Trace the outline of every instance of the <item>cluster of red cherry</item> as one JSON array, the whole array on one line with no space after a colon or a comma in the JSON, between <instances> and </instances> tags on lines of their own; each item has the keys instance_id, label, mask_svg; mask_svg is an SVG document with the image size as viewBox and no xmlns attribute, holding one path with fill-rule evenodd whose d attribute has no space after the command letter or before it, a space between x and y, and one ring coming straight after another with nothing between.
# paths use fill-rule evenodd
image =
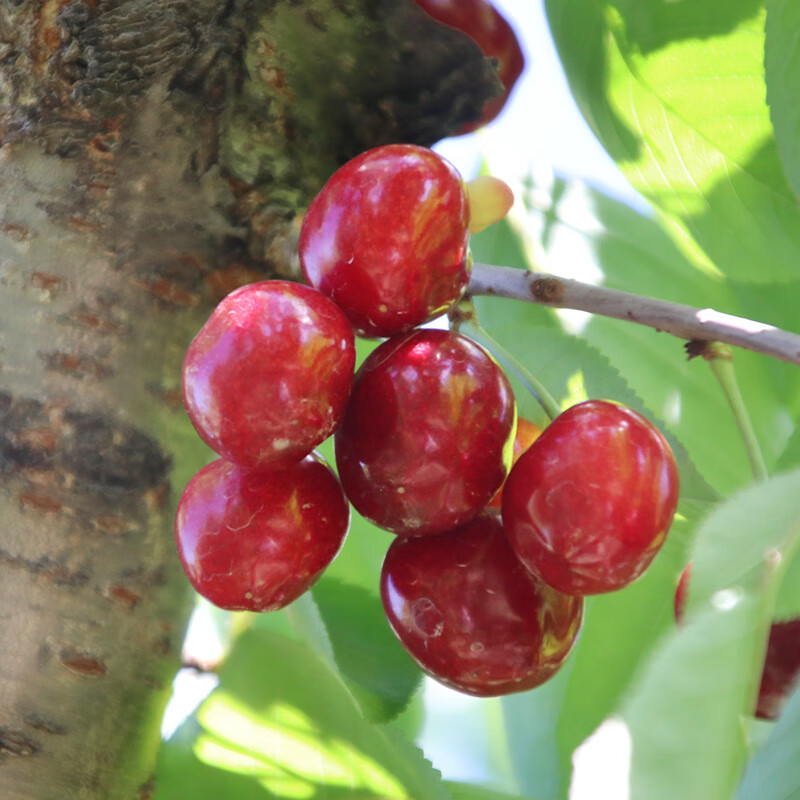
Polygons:
<instances>
[{"instance_id":1,"label":"cluster of red cherry","mask_svg":"<svg viewBox=\"0 0 800 800\"><path fill-rule=\"evenodd\" d=\"M470 278L470 209L482 202L447 161L428 149L409 145L390 145L363 153L335 173L309 207L300 233L299 256L308 286L270 280L239 289L223 300L188 349L182 378L186 408L201 437L222 457L197 473L179 502L176 531L179 554L190 581L201 594L224 608L262 611L282 608L307 589L337 554L347 531L350 503L377 526L397 534L382 568L381 593L388 621L405 648L426 672L452 687L482 697L539 686L563 664L581 625L584 595L615 590L633 581L650 563L665 538L677 503L678 481L674 459L662 435L638 413L610 401L587 401L565 411L542 432L517 418L515 399L506 375L484 349L458 332L418 328L459 301ZM354 331L363 336L386 337L354 374ZM334 432L338 478L311 450ZM483 207L500 204L499 217L507 210L505 198L483 186ZM511 469L515 439L519 458Z\"/></svg>"}]
</instances>

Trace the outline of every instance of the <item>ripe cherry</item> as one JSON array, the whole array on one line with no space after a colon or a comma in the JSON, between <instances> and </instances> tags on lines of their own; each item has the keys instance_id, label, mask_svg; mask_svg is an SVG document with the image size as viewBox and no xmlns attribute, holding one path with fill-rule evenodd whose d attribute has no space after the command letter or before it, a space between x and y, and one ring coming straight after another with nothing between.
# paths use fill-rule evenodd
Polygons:
<instances>
[{"instance_id":1,"label":"ripe cherry","mask_svg":"<svg viewBox=\"0 0 800 800\"><path fill-rule=\"evenodd\" d=\"M800 618L786 621L775 622L771 625L755 714L755 716L764 719L777 719L786 701L800 679Z\"/></svg>"},{"instance_id":2,"label":"ripe cherry","mask_svg":"<svg viewBox=\"0 0 800 800\"><path fill-rule=\"evenodd\" d=\"M472 521L452 531L437 536L397 538L388 549L381 573L381 595L387 618L398 639L422 669L437 680L457 690L481 697L496 696L533 688L550 678L564 662L577 636L582 619L583 599L559 593L528 572L519 562L508 543L498 516L486 511Z\"/></svg>"},{"instance_id":3,"label":"ripe cherry","mask_svg":"<svg viewBox=\"0 0 800 800\"><path fill-rule=\"evenodd\" d=\"M359 335L386 337L404 332L445 312L462 296L470 277L469 240L469 210L464 183L455 168L439 155L423 147L399 144L374 148L345 164L332 176L312 202L303 221L298 251L305 279L329 297L342 309Z\"/></svg>"},{"instance_id":4,"label":"ripe cherry","mask_svg":"<svg viewBox=\"0 0 800 800\"><path fill-rule=\"evenodd\" d=\"M240 288L224 298L190 345L183 365L183 394L190 419L205 442L222 457L245 466L255 468L286 465L300 460L334 431L343 414L351 386L355 361L354 335L346 318L328 298L310 287L284 281L265 281Z\"/></svg>"},{"instance_id":5,"label":"ripe cherry","mask_svg":"<svg viewBox=\"0 0 800 800\"><path fill-rule=\"evenodd\" d=\"M435 20L461 31L473 38L487 57L497 59L498 76L505 87L502 93L486 102L479 120L463 125L456 135L469 133L492 121L501 111L526 64L517 37L508 22L488 0L416 0L417 4Z\"/></svg>"},{"instance_id":6,"label":"ripe cherry","mask_svg":"<svg viewBox=\"0 0 800 800\"><path fill-rule=\"evenodd\" d=\"M512 466L517 462L522 453L526 451L541 433L541 429L523 417L518 417L516 434L513 445ZM502 501L502 486L492 499L488 505L489 508L500 510Z\"/></svg>"},{"instance_id":7,"label":"ripe cherry","mask_svg":"<svg viewBox=\"0 0 800 800\"><path fill-rule=\"evenodd\" d=\"M344 489L357 511L380 527L399 534L421 535L446 531L478 514L501 485L509 469L515 428L516 408L511 386L500 368L480 346L464 336L444 330L418 330L383 342L365 361L357 373L347 411L335 438L337 466Z\"/></svg>"},{"instance_id":8,"label":"ripe cherry","mask_svg":"<svg viewBox=\"0 0 800 800\"><path fill-rule=\"evenodd\" d=\"M609 592L626 586L646 569L662 545L671 524L678 500L678 474L674 458L665 439L645 418L628 408L614 402L592 400L573 406L555 419L514 466L503 489L502 513L509 540L524 564L549 584L565 593L582 595Z\"/></svg>"},{"instance_id":9,"label":"ripe cherry","mask_svg":"<svg viewBox=\"0 0 800 800\"><path fill-rule=\"evenodd\" d=\"M754 716L762 719L773 720L778 717L788 697L800 680L800 618L773 623L770 630ZM681 623L687 597L692 564L690 563L682 572L677 586L674 603L675 621Z\"/></svg>"},{"instance_id":10,"label":"ripe cherry","mask_svg":"<svg viewBox=\"0 0 800 800\"><path fill-rule=\"evenodd\" d=\"M313 454L288 468L272 471L247 470L220 459L206 466L191 479L180 500L175 523L176 544L183 568L197 592L219 607L231 610L269 611L285 607L307 590L336 556L344 541L349 525L349 506L336 477L322 459Z\"/></svg>"}]
</instances>

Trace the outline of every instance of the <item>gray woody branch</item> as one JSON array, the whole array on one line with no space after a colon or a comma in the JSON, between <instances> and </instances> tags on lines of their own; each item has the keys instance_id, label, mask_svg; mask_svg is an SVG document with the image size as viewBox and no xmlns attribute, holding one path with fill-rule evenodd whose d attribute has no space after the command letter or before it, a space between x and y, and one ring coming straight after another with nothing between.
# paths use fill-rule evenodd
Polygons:
<instances>
[{"instance_id":1,"label":"gray woody branch","mask_svg":"<svg viewBox=\"0 0 800 800\"><path fill-rule=\"evenodd\" d=\"M773 326L709 309L703 309L640 296L626 292L587 284L543 273L530 272L514 268L475 264L468 290L469 294L511 298L558 308L573 309L645 325L689 341L722 342L767 355L792 363L800 364L800 335L779 329Z\"/></svg>"}]
</instances>

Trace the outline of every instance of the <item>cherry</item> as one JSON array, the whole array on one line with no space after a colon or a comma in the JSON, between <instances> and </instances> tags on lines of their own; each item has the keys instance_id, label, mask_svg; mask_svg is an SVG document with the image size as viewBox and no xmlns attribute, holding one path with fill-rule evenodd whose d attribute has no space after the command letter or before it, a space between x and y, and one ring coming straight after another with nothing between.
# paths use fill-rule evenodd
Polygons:
<instances>
[{"instance_id":1,"label":"cherry","mask_svg":"<svg viewBox=\"0 0 800 800\"><path fill-rule=\"evenodd\" d=\"M286 469L271 471L248 470L221 459L211 463L198 472L187 485L179 502L175 526L177 549L183 568L196 591L215 605L230 610L270 611L285 607L307 590L336 556L344 541L349 525L349 506L336 477L322 459L313 454Z\"/></svg>"},{"instance_id":2,"label":"cherry","mask_svg":"<svg viewBox=\"0 0 800 800\"><path fill-rule=\"evenodd\" d=\"M513 467L503 490L502 514L510 542L524 564L549 584L565 593L582 595L614 591L627 585L646 569L662 545L674 515L678 497L678 475L674 458L665 439L645 418L627 407L608 401L591 400L573 406L555 419Z\"/></svg>"},{"instance_id":3,"label":"cherry","mask_svg":"<svg viewBox=\"0 0 800 800\"><path fill-rule=\"evenodd\" d=\"M335 438L337 468L347 496L360 513L380 527L399 534L419 535L446 531L476 515L483 508L503 482L510 466L517 411L511 386L500 368L479 345L459 334L441 330L417 330L383 343L366 359L356 375L347 411Z\"/></svg>"},{"instance_id":4,"label":"cherry","mask_svg":"<svg viewBox=\"0 0 800 800\"><path fill-rule=\"evenodd\" d=\"M486 511L472 521L452 531L437 536L397 538L386 554L381 576L381 594L386 616L397 638L423 670L437 680L457 690L481 697L495 696L531 689L549 679L564 662L577 636L582 619L583 599L559 593L528 572L515 556L505 537L498 515Z\"/></svg>"},{"instance_id":5,"label":"cherry","mask_svg":"<svg viewBox=\"0 0 800 800\"><path fill-rule=\"evenodd\" d=\"M523 452L525 452L541 433L541 429L523 417L518 417L516 436L513 443L512 466L516 463ZM488 508L500 510L502 499L502 486L488 504Z\"/></svg>"},{"instance_id":6,"label":"cherry","mask_svg":"<svg viewBox=\"0 0 800 800\"><path fill-rule=\"evenodd\" d=\"M773 622L770 629L756 706L754 713L756 717L767 720L773 720L778 717L787 699L800 679L800 618L778 622ZM682 621L687 595L692 566L690 562L682 572L675 592L674 609L676 623Z\"/></svg>"},{"instance_id":7,"label":"cherry","mask_svg":"<svg viewBox=\"0 0 800 800\"><path fill-rule=\"evenodd\" d=\"M353 377L355 361L354 335L346 318L328 298L312 288L285 281L265 281L240 288L223 299L190 345L183 365L183 394L190 419L205 442L222 457L248 467L282 466L298 461L332 433L343 415Z\"/></svg>"},{"instance_id":8,"label":"cherry","mask_svg":"<svg viewBox=\"0 0 800 800\"><path fill-rule=\"evenodd\" d=\"M310 205L302 224L298 253L306 280L337 303L360 335L386 337L404 332L445 312L464 293L471 271L468 249L469 210L464 183L453 165L432 151L419 146L399 144L379 147L359 155L336 171Z\"/></svg>"},{"instance_id":9,"label":"cherry","mask_svg":"<svg viewBox=\"0 0 800 800\"><path fill-rule=\"evenodd\" d=\"M484 104L480 119L475 122L466 124L458 131L457 135L469 133L492 121L501 111L526 64L517 37L508 22L488 0L416 0L417 4L435 20L461 31L473 38L486 56L497 59L498 75L505 88L501 93Z\"/></svg>"},{"instance_id":10,"label":"cherry","mask_svg":"<svg viewBox=\"0 0 800 800\"><path fill-rule=\"evenodd\" d=\"M771 625L755 714L755 716L764 719L777 719L787 699L800 679L800 618L787 621L775 622Z\"/></svg>"}]
</instances>

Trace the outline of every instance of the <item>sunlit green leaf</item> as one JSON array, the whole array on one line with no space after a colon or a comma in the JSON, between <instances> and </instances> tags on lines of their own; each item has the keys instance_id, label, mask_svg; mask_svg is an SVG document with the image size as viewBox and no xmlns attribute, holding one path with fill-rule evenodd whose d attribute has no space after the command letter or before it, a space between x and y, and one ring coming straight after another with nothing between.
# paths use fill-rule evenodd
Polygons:
<instances>
[{"instance_id":1,"label":"sunlit green leaf","mask_svg":"<svg viewBox=\"0 0 800 800\"><path fill-rule=\"evenodd\" d=\"M753 282L794 279L800 272L796 255L800 244L800 209L783 173L767 107L764 68L764 8L758 0L700 0L666 3L661 0L547 0L546 6L551 28L575 98L591 127L634 186L673 220L679 244L703 268ZM695 243L704 251L710 261L704 263Z\"/></svg>"},{"instance_id":2,"label":"sunlit green leaf","mask_svg":"<svg viewBox=\"0 0 800 800\"><path fill-rule=\"evenodd\" d=\"M235 774L248 776L277 798L406 798L429 797L433 800L448 800L438 773L425 761L420 752L389 728L374 726L366 721L339 677L308 646L262 629L252 629L241 636L220 674L220 686L202 705L196 716L202 728L192 747L201 762Z\"/></svg>"}]
</instances>

